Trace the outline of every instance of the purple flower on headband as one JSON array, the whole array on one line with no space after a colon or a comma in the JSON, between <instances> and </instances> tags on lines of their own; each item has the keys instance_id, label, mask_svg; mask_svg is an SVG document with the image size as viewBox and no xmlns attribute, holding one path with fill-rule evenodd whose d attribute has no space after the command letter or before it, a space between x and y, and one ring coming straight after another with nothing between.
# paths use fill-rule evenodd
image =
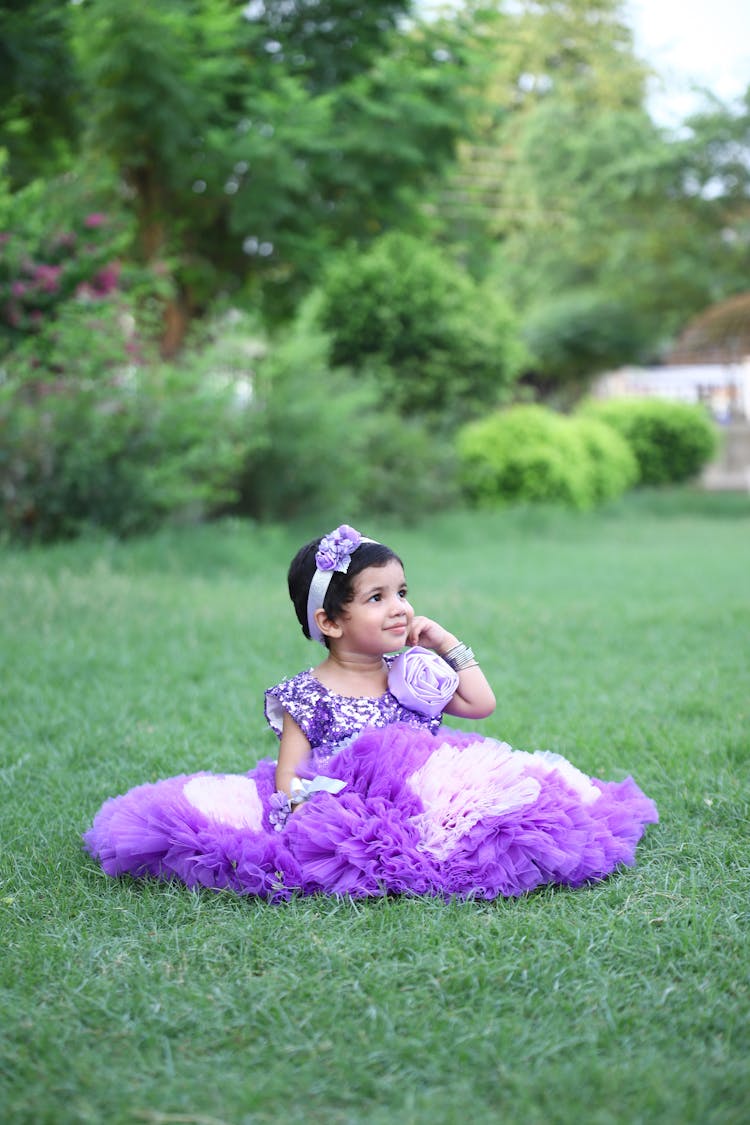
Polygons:
<instances>
[{"instance_id":1,"label":"purple flower on headband","mask_svg":"<svg viewBox=\"0 0 750 1125\"><path fill-rule=\"evenodd\" d=\"M427 716L434 717L441 713L453 697L459 682L458 674L435 652L415 645L398 656L391 666L388 678L388 689L402 705Z\"/></svg>"},{"instance_id":2,"label":"purple flower on headband","mask_svg":"<svg viewBox=\"0 0 750 1125\"><path fill-rule=\"evenodd\" d=\"M359 532L348 525L341 525L321 540L315 558L317 569L324 571L338 571L344 573L348 570L351 555L360 544L362 538Z\"/></svg>"}]
</instances>

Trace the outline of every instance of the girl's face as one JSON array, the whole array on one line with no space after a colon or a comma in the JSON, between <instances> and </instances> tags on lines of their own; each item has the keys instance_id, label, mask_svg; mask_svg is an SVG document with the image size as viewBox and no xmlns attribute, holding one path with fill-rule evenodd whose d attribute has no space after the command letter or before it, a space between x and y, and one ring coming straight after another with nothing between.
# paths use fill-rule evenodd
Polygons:
<instances>
[{"instance_id":1,"label":"girl's face","mask_svg":"<svg viewBox=\"0 0 750 1125\"><path fill-rule=\"evenodd\" d=\"M350 651L372 654L385 654L403 647L415 612L407 599L406 581L401 563L392 558L385 565L364 568L354 579L354 598L345 607L336 623L341 631L340 639Z\"/></svg>"}]
</instances>

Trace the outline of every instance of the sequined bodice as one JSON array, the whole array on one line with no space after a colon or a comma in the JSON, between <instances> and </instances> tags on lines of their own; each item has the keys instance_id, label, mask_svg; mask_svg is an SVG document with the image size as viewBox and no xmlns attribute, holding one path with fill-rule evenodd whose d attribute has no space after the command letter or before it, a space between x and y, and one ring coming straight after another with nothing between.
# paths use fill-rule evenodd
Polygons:
<instances>
[{"instance_id":1,"label":"sequined bodice","mask_svg":"<svg viewBox=\"0 0 750 1125\"><path fill-rule=\"evenodd\" d=\"M378 697L349 697L340 695L326 688L309 670L284 681L266 691L265 704L266 718L273 729L280 736L284 710L289 713L309 740L314 757L330 756L331 747L347 741L367 727L381 728L397 722L409 724L436 732L441 725L441 716L431 718L405 707L388 691Z\"/></svg>"}]
</instances>

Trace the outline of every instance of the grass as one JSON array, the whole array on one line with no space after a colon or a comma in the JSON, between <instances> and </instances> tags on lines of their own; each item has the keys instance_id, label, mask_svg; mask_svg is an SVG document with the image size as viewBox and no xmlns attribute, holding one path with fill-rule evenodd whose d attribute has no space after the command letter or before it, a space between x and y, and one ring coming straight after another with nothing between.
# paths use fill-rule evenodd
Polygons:
<instances>
[{"instance_id":1,"label":"grass","mask_svg":"<svg viewBox=\"0 0 750 1125\"><path fill-rule=\"evenodd\" d=\"M402 552L417 610L437 616L473 645L498 693L499 709L480 729L521 747L557 749L595 775L618 779L631 772L660 806L661 823L646 833L636 867L581 892L548 889L523 899L485 904L396 899L359 902L303 898L280 906L172 886L108 880L80 848L80 837L103 798L146 780L193 769L242 770L275 748L262 716L262 689L315 659L287 603L284 578L288 558L311 529L224 525L172 531L124 544L103 539L0 555L2 619L0 974L0 1119L15 1123L330 1123L542 1123L739 1125L750 1117L748 870L750 503L744 498L684 493L634 496L602 512L581 516L547 510L431 517L415 528L367 527Z\"/></svg>"}]
</instances>

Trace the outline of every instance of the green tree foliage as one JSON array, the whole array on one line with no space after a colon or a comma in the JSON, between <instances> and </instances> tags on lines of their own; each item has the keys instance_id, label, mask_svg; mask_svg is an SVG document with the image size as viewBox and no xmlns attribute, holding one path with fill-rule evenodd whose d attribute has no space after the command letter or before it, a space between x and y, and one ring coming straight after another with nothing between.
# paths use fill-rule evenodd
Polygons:
<instances>
[{"instance_id":1,"label":"green tree foliage","mask_svg":"<svg viewBox=\"0 0 750 1125\"><path fill-rule=\"evenodd\" d=\"M586 302L595 290L602 305L620 313L604 316L613 348L587 357L584 343L578 358L579 376L623 360L618 321L630 321L630 359L659 348L692 313L710 303L716 293L744 286L748 250L746 204L725 194L719 167L714 182L696 167L704 147L694 134L675 142L658 130L642 112L629 110L581 116L572 106L550 104L539 111L528 134L524 161L526 192L537 208L537 220L509 236L500 253L505 277L525 304L529 326L554 319L562 292L575 303L576 293Z\"/></svg>"},{"instance_id":2,"label":"green tree foliage","mask_svg":"<svg viewBox=\"0 0 750 1125\"><path fill-rule=\"evenodd\" d=\"M205 306L219 284L257 282L266 295L276 294L283 307L311 281L326 250L348 238L369 239L397 216L402 226L418 213L418 190L450 157L464 118L458 76L462 62L447 51L438 54L431 34L392 30L405 4L380 4L356 14L341 4L237 3L232 0L171 0L149 6L134 0L90 0L76 17L74 38L87 107L88 145L108 158L127 184L137 217L143 258L168 260L177 282L175 321L184 328L191 314Z\"/></svg>"},{"instance_id":3,"label":"green tree foliage","mask_svg":"<svg viewBox=\"0 0 750 1125\"><path fill-rule=\"evenodd\" d=\"M334 364L348 365L357 370L376 371L382 400L408 415L417 414L454 423L477 414L488 404L496 404L506 397L519 368L522 355L514 319L504 301L475 283L452 258L412 236L394 233L383 236L366 253L344 256L332 267L323 285L322 322L331 335L331 357Z\"/></svg>"},{"instance_id":4,"label":"green tree foliage","mask_svg":"<svg viewBox=\"0 0 750 1125\"><path fill-rule=\"evenodd\" d=\"M531 356L531 364L536 373L536 382L548 392L564 387L578 394L585 390L590 374L630 359L636 345L632 319L621 303L599 290L574 289L532 307L524 320L523 334Z\"/></svg>"},{"instance_id":5,"label":"green tree foliage","mask_svg":"<svg viewBox=\"0 0 750 1125\"><path fill-rule=\"evenodd\" d=\"M632 39L619 0L523 0L513 4L473 4L473 44L479 94L457 172L440 210L451 220L449 227L460 240L468 212L474 216L476 240L486 245L473 250L486 267L494 244L542 218L541 209L526 184L527 140L538 113L550 106L572 106L583 122L595 112L640 109L644 97L645 71L634 56ZM540 161L545 161L546 143L559 140L550 133L532 153ZM553 179L548 189L553 192L561 170L557 161L551 158ZM559 200L554 215L559 219L561 209Z\"/></svg>"},{"instance_id":6,"label":"green tree foliage","mask_svg":"<svg viewBox=\"0 0 750 1125\"><path fill-rule=\"evenodd\" d=\"M690 310L698 313L707 305L730 295L747 290L750 271L750 83L744 96L735 107L724 105L716 98L708 97L702 110L690 117L686 123L686 136L677 141L676 152L684 192L693 203L693 227L698 233L697 244L702 246L702 256L694 252L693 267L700 271L704 297Z\"/></svg>"},{"instance_id":7,"label":"green tree foliage","mask_svg":"<svg viewBox=\"0 0 750 1125\"><path fill-rule=\"evenodd\" d=\"M723 295L746 287L749 248L747 206L750 139L746 104L735 111L714 102L677 137L657 127L646 112L646 69L635 55L625 4L617 0L527 0L501 6L495 24L487 22L485 108L475 116L473 143L465 148L460 172L441 208L453 236L468 241L466 254L473 267L489 272L519 310L529 342L538 347L532 373L543 390L564 380L580 384L603 367L656 354L690 315Z\"/></svg>"},{"instance_id":8,"label":"green tree foliage","mask_svg":"<svg viewBox=\"0 0 750 1125\"><path fill-rule=\"evenodd\" d=\"M0 4L0 136L8 154L8 173L12 186L17 189L42 174L54 174L67 164L78 133L79 92L75 63L67 37L67 7L58 0L24 0L23 3Z\"/></svg>"},{"instance_id":9,"label":"green tree foliage","mask_svg":"<svg viewBox=\"0 0 750 1125\"><path fill-rule=\"evenodd\" d=\"M634 399L588 400L583 406L583 416L596 419L617 430L628 443L638 463L639 483L643 485L661 485L684 482L697 476L715 453L718 443L717 428L701 406L656 399Z\"/></svg>"},{"instance_id":10,"label":"green tree foliage","mask_svg":"<svg viewBox=\"0 0 750 1125\"><path fill-rule=\"evenodd\" d=\"M278 65L283 65L291 73L303 78L306 88L313 93L335 89L368 69L373 59L388 52L392 34L409 5L405 0L371 0L367 3L357 4L347 0L253 0L244 7L245 18L264 27L268 35L268 49Z\"/></svg>"}]
</instances>

